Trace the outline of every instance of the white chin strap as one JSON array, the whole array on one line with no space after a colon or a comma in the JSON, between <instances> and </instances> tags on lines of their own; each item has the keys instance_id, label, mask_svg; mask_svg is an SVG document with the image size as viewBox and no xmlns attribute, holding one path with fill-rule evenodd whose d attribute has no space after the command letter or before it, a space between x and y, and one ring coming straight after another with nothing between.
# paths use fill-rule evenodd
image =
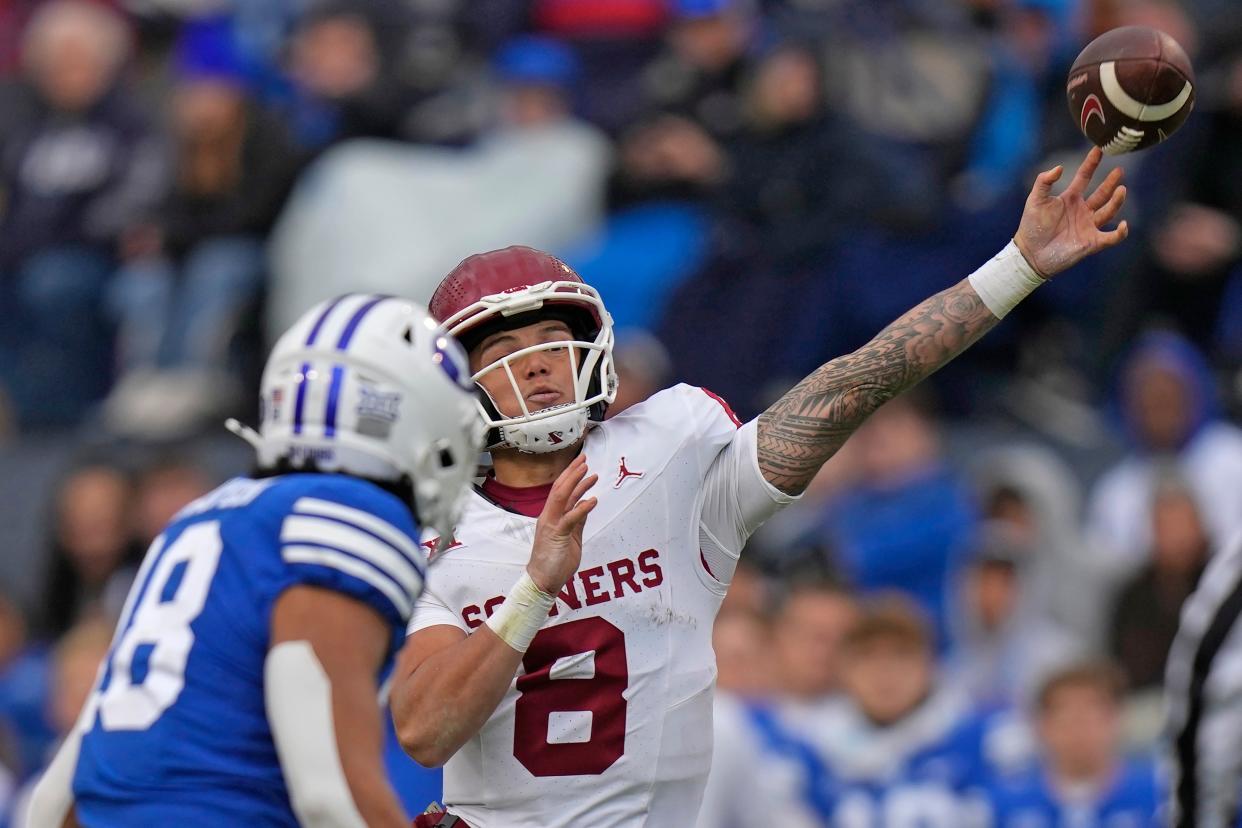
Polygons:
<instances>
[{"instance_id":1,"label":"white chin strap","mask_svg":"<svg viewBox=\"0 0 1242 828\"><path fill-rule=\"evenodd\" d=\"M579 441L589 426L589 413L586 408L572 407L564 411L529 422L499 426L501 442L497 446L515 449L521 452L536 454L550 453L571 447Z\"/></svg>"}]
</instances>

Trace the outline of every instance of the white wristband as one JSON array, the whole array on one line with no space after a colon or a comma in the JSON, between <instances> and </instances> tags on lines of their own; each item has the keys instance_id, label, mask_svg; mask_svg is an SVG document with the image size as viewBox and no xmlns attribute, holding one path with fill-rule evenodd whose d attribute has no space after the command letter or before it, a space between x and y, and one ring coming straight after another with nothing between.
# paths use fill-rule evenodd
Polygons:
<instances>
[{"instance_id":1,"label":"white wristband","mask_svg":"<svg viewBox=\"0 0 1242 828\"><path fill-rule=\"evenodd\" d=\"M1018 303L1046 281L1036 272L1012 240L1004 249L968 277L969 282L985 305L997 318L1004 318Z\"/></svg>"},{"instance_id":2,"label":"white wristband","mask_svg":"<svg viewBox=\"0 0 1242 828\"><path fill-rule=\"evenodd\" d=\"M520 653L525 653L534 637L547 620L556 596L542 591L524 571L503 602L486 621L487 626L504 642Z\"/></svg>"}]
</instances>

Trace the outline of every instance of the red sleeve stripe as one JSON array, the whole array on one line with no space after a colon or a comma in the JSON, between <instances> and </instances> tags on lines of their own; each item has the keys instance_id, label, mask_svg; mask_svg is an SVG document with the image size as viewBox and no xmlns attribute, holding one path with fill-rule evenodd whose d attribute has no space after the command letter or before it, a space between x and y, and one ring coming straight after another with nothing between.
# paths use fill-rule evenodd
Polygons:
<instances>
[{"instance_id":1,"label":"red sleeve stripe","mask_svg":"<svg viewBox=\"0 0 1242 828\"><path fill-rule=\"evenodd\" d=\"M700 388L704 393L715 401L720 405L737 428L741 427L742 423L726 401L720 396L705 388Z\"/></svg>"}]
</instances>

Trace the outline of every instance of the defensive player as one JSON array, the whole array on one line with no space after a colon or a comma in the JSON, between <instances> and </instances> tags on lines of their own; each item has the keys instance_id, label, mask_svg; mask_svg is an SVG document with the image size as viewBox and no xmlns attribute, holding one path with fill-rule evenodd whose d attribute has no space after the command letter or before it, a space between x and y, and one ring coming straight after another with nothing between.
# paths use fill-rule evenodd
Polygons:
<instances>
[{"instance_id":1,"label":"defensive player","mask_svg":"<svg viewBox=\"0 0 1242 828\"><path fill-rule=\"evenodd\" d=\"M558 259L524 247L471 256L446 277L432 297L431 312L462 340L484 397L493 465L485 482L470 494L452 544L435 558L435 584L421 599L395 679L393 704L399 735L408 752L423 764L447 763L444 794L450 811L475 828L693 825L711 759L713 664L711 625L746 538L768 517L798 496L854 429L881 404L920 381L982 336L1026 294L1086 256L1123 240L1128 226L1105 231L1126 198L1117 169L1090 195L1087 188L1102 156L1093 149L1062 195L1051 194L1060 167L1038 176L1013 242L970 277L916 306L856 352L837 358L808 376L755 421L741 425L722 401L702 389L678 385L605 422L599 422L615 391L611 323L598 294Z\"/></svg>"},{"instance_id":2,"label":"defensive player","mask_svg":"<svg viewBox=\"0 0 1242 828\"><path fill-rule=\"evenodd\" d=\"M416 304L388 297L352 295L315 307L278 341L262 380L262 422L258 433L235 426L257 449L257 476L234 479L185 508L151 545L131 591L95 693L34 794L29 824L109 826L409 826L383 772L378 687L387 676L425 577L425 555L418 543L418 523L444 531L453 525L465 485L475 471L482 433L462 349Z\"/></svg>"}]
</instances>

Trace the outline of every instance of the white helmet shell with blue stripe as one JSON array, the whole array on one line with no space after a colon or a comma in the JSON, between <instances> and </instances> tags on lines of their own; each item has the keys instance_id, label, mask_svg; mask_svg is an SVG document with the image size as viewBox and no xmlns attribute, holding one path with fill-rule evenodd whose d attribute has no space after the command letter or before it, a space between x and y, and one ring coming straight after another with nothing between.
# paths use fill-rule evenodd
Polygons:
<instances>
[{"instance_id":1,"label":"white helmet shell with blue stripe","mask_svg":"<svg viewBox=\"0 0 1242 828\"><path fill-rule=\"evenodd\" d=\"M260 426L256 443L259 466L343 473L376 480L398 482L408 476L413 485L415 506L422 523L449 539L466 486L474 474L484 432L465 353L457 342L416 302L386 296L351 294L317 305L301 317L276 343L265 367L261 387Z\"/></svg>"}]
</instances>

